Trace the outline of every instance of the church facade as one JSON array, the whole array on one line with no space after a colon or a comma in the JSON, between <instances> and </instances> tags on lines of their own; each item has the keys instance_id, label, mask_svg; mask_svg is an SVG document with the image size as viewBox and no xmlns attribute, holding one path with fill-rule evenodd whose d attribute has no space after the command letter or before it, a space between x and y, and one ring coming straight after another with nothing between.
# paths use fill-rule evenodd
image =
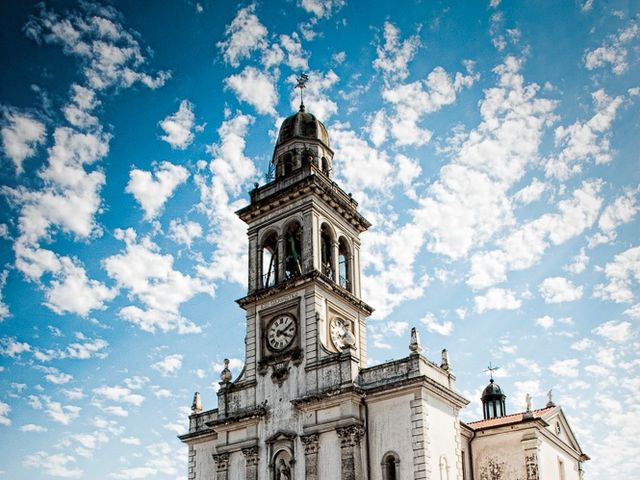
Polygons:
<instances>
[{"instance_id":1,"label":"church facade","mask_svg":"<svg viewBox=\"0 0 640 480\"><path fill-rule=\"evenodd\" d=\"M582 462L589 459L581 450L561 409L550 401L546 408L506 416L503 392L492 380L483 394L484 420L465 424L458 417L468 401L457 393L446 350L437 364L422 356L418 334L412 329L408 357L367 368L366 323L373 309L361 299L360 236L371 224L358 212L356 201L332 180L332 152L326 127L302 107L282 123L273 156L275 180L250 191L250 204L236 213L248 226L249 247L248 292L238 303L246 311L245 366L235 380L226 365L221 375L217 409L203 411L199 393L195 395L188 432L178 438L188 446L188 480L397 480L401 479L478 480L582 480Z\"/></svg>"}]
</instances>

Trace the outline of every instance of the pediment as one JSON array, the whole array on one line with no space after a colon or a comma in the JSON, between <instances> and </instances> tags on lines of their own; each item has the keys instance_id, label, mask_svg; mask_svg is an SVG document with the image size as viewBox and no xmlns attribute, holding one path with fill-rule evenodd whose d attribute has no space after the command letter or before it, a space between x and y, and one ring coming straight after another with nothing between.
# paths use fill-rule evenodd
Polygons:
<instances>
[{"instance_id":1,"label":"pediment","mask_svg":"<svg viewBox=\"0 0 640 480\"><path fill-rule=\"evenodd\" d=\"M543 415L542 417L548 424L547 430L558 439L569 446L574 450L581 454L583 453L572 430L568 421L561 408L560 407L556 407Z\"/></svg>"}]
</instances>

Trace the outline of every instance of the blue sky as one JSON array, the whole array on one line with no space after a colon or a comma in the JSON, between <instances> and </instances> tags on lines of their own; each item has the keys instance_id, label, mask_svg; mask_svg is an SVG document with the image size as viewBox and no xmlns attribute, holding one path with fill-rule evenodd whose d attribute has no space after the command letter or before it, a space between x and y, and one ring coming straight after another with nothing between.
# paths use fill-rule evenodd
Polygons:
<instances>
[{"instance_id":1,"label":"blue sky","mask_svg":"<svg viewBox=\"0 0 640 480\"><path fill-rule=\"evenodd\" d=\"M371 364L407 355L410 326L418 327L428 357L437 361L441 348L448 348L461 393L471 401L461 418L468 421L480 418L479 395L487 381L486 364L493 361L511 413L523 408L526 392L542 408L549 388L568 416L584 451L591 455L586 478L632 479L640 466L640 367L638 329L640 318L639 169L640 4L624 1L403 2L403 9L386 2L323 0L241 3L202 0L146 3L3 2L0 33L0 363L0 476L7 478L185 478L186 450L174 436L183 431L194 390L202 392L204 408L215 408L218 375L227 356L236 375L243 362L244 317L234 301L245 293L245 227L232 212L246 204L254 181L263 184L279 122L297 108L294 76L304 70L310 77L305 99L306 107L329 127L336 180L353 195L374 227L362 237L363 296L376 310L368 329Z\"/></svg>"}]
</instances>

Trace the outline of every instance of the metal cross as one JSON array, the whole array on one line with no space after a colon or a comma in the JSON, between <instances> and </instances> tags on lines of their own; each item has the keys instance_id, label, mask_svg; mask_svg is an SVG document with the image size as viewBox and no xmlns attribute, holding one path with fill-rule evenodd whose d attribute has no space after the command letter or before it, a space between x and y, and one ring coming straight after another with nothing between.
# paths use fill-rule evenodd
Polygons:
<instances>
[{"instance_id":1,"label":"metal cross","mask_svg":"<svg viewBox=\"0 0 640 480\"><path fill-rule=\"evenodd\" d=\"M303 94L303 89L306 88L306 84L309 79L308 75L304 74L306 73L302 73L301 72L300 77L296 78L297 83L295 88L300 88L301 101L300 108L301 111L304 111Z\"/></svg>"},{"instance_id":2,"label":"metal cross","mask_svg":"<svg viewBox=\"0 0 640 480\"><path fill-rule=\"evenodd\" d=\"M499 369L501 367L497 366L493 367L490 361L487 369L483 371L485 372L489 371L490 373L490 378L493 379L493 372Z\"/></svg>"}]
</instances>

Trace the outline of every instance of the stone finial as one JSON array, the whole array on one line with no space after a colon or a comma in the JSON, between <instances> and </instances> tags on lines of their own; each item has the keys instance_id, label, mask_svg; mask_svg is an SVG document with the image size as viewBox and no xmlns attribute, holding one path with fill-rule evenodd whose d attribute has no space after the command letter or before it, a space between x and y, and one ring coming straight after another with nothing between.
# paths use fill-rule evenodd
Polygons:
<instances>
[{"instance_id":1,"label":"stone finial","mask_svg":"<svg viewBox=\"0 0 640 480\"><path fill-rule=\"evenodd\" d=\"M193 413L199 413L202 411L201 396L200 392L195 392L191 409Z\"/></svg>"},{"instance_id":2,"label":"stone finial","mask_svg":"<svg viewBox=\"0 0 640 480\"><path fill-rule=\"evenodd\" d=\"M411 353L418 354L422 351L422 347L421 347L419 335L415 327L412 327L411 332L411 338L410 342L409 349Z\"/></svg>"},{"instance_id":3,"label":"stone finial","mask_svg":"<svg viewBox=\"0 0 640 480\"><path fill-rule=\"evenodd\" d=\"M447 349L443 349L441 353L441 364L440 366L442 369L447 371L450 370L450 366L449 357Z\"/></svg>"},{"instance_id":4,"label":"stone finial","mask_svg":"<svg viewBox=\"0 0 640 480\"><path fill-rule=\"evenodd\" d=\"M548 403L547 401L546 407L555 407L555 404L552 399L552 390L549 390L547 393Z\"/></svg>"},{"instance_id":5,"label":"stone finial","mask_svg":"<svg viewBox=\"0 0 640 480\"><path fill-rule=\"evenodd\" d=\"M230 383L232 379L232 375L230 370L229 367L229 359L224 359L224 368L221 373L220 375L221 383L225 384Z\"/></svg>"},{"instance_id":6,"label":"stone finial","mask_svg":"<svg viewBox=\"0 0 640 480\"><path fill-rule=\"evenodd\" d=\"M526 393L525 399L526 405L526 410L527 412L531 412L531 408L532 398L529 393Z\"/></svg>"}]
</instances>

